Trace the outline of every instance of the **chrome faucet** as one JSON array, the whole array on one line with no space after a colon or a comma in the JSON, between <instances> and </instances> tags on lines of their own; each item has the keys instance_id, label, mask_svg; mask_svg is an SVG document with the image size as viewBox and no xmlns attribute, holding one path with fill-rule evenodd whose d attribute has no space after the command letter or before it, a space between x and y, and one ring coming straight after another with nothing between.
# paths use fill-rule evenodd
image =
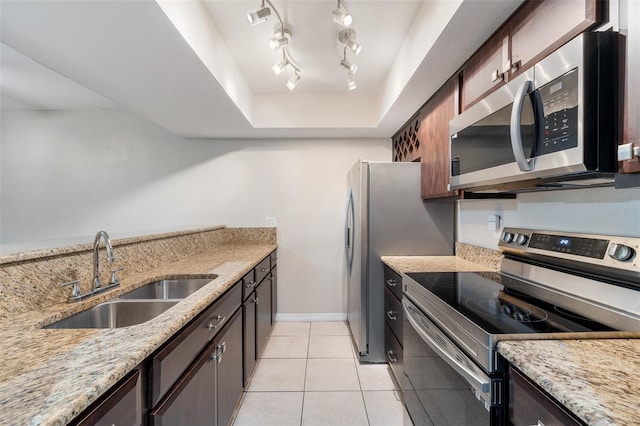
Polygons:
<instances>
[{"instance_id":1,"label":"chrome faucet","mask_svg":"<svg viewBox=\"0 0 640 426\"><path fill-rule=\"evenodd\" d=\"M94 240L93 249L93 286L92 291L99 290L102 286L99 275L99 258L98 254L99 252L100 240L104 238L107 255L107 261L112 264L115 260L113 254L113 250L109 236L106 231L99 231L96 235Z\"/></svg>"}]
</instances>

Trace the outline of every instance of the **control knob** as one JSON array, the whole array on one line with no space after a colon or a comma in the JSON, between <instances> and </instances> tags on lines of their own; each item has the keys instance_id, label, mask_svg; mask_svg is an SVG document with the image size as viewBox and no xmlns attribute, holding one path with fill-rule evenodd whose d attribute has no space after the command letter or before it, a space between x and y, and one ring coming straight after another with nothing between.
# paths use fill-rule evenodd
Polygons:
<instances>
[{"instance_id":1,"label":"control knob","mask_svg":"<svg viewBox=\"0 0 640 426\"><path fill-rule=\"evenodd\" d=\"M635 250L628 246L621 244L612 243L608 251L608 256L618 261L627 261L631 259L635 254Z\"/></svg>"},{"instance_id":2,"label":"control knob","mask_svg":"<svg viewBox=\"0 0 640 426\"><path fill-rule=\"evenodd\" d=\"M502 240L507 243L509 243L513 241L514 236L513 234L509 232L505 232L502 237Z\"/></svg>"},{"instance_id":3,"label":"control knob","mask_svg":"<svg viewBox=\"0 0 640 426\"><path fill-rule=\"evenodd\" d=\"M529 239L529 238L527 235L523 234L517 234L516 237L516 243L521 246L526 244Z\"/></svg>"}]
</instances>

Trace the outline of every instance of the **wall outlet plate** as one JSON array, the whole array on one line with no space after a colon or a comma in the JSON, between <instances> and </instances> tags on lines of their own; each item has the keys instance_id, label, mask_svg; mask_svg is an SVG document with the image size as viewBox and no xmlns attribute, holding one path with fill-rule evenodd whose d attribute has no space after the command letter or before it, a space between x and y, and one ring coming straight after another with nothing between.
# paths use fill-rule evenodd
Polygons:
<instances>
[{"instance_id":1,"label":"wall outlet plate","mask_svg":"<svg viewBox=\"0 0 640 426\"><path fill-rule=\"evenodd\" d=\"M276 227L277 225L277 218L275 217L266 217L265 220L266 226L269 227Z\"/></svg>"}]
</instances>

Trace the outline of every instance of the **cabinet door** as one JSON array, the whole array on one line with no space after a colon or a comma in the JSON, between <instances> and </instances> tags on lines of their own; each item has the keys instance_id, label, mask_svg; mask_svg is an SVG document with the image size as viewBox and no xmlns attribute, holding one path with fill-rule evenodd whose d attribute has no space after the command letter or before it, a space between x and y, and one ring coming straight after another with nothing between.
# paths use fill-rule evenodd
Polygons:
<instances>
[{"instance_id":1,"label":"cabinet door","mask_svg":"<svg viewBox=\"0 0 640 426\"><path fill-rule=\"evenodd\" d=\"M277 321L275 320L277 312L277 266L273 266L270 277L271 281L271 319L272 325Z\"/></svg>"},{"instance_id":2,"label":"cabinet door","mask_svg":"<svg viewBox=\"0 0 640 426\"><path fill-rule=\"evenodd\" d=\"M217 360L217 426L225 426L230 424L235 408L241 398L243 387L243 338L242 315L238 310L223 331L217 338L217 342L216 347L223 349Z\"/></svg>"},{"instance_id":3,"label":"cabinet door","mask_svg":"<svg viewBox=\"0 0 640 426\"><path fill-rule=\"evenodd\" d=\"M640 147L640 80L637 75L640 75L640 25L632 17L636 17L640 16L640 2L636 1L621 2L622 13L626 18L626 28L620 30L626 34L626 49L624 85L624 109L623 144L632 143L636 147ZM619 167L620 173L640 173L640 158L637 157L632 159L621 162Z\"/></svg>"},{"instance_id":4,"label":"cabinet door","mask_svg":"<svg viewBox=\"0 0 640 426\"><path fill-rule=\"evenodd\" d=\"M450 197L457 196L459 192L448 189L450 171L449 122L456 114L457 78L452 78L425 104L422 114L423 115L422 124L418 131L418 137L421 143L421 193L423 199Z\"/></svg>"},{"instance_id":5,"label":"cabinet door","mask_svg":"<svg viewBox=\"0 0 640 426\"><path fill-rule=\"evenodd\" d=\"M216 413L216 364L215 359L216 345L213 341L207 347L158 405L150 414L150 425L155 426L171 426L175 425L208 426L215 425Z\"/></svg>"},{"instance_id":6,"label":"cabinet door","mask_svg":"<svg viewBox=\"0 0 640 426\"><path fill-rule=\"evenodd\" d=\"M508 29L504 27L497 32L478 50L464 67L463 72L463 83L461 97L462 111L475 103L484 96L504 83L508 77L509 65L509 44Z\"/></svg>"},{"instance_id":7,"label":"cabinet door","mask_svg":"<svg viewBox=\"0 0 640 426\"><path fill-rule=\"evenodd\" d=\"M243 305L243 320L244 334L243 338L244 342L244 370L243 368L244 385L248 386L250 377L256 363L256 295L253 291Z\"/></svg>"},{"instance_id":8,"label":"cabinet door","mask_svg":"<svg viewBox=\"0 0 640 426\"><path fill-rule=\"evenodd\" d=\"M141 377L140 370L135 370L117 384L104 396L84 413L70 423L71 425L86 426L101 426L124 425L122 426L142 425L142 402Z\"/></svg>"},{"instance_id":9,"label":"cabinet door","mask_svg":"<svg viewBox=\"0 0 640 426\"><path fill-rule=\"evenodd\" d=\"M520 72L525 70L539 60L595 24L600 21L600 1L596 0L545 0L545 1L529 1L520 9L516 13L509 22L509 29L511 44L511 53L512 79Z\"/></svg>"},{"instance_id":10,"label":"cabinet door","mask_svg":"<svg viewBox=\"0 0 640 426\"><path fill-rule=\"evenodd\" d=\"M512 425L517 426L539 425L542 424L546 426L563 426L580 425L581 423L573 418L560 404L546 394L511 366L509 368L509 400L508 417Z\"/></svg>"},{"instance_id":11,"label":"cabinet door","mask_svg":"<svg viewBox=\"0 0 640 426\"><path fill-rule=\"evenodd\" d=\"M257 302L257 314L256 337L256 347L258 358L260 357L268 336L271 329L271 289L270 280L263 280L256 290Z\"/></svg>"}]
</instances>

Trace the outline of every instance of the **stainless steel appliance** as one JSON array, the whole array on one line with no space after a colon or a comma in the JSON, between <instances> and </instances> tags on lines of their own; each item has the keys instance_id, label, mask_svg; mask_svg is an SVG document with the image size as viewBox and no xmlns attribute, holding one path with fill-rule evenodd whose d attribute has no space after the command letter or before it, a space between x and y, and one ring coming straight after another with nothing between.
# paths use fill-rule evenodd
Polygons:
<instances>
[{"instance_id":1,"label":"stainless steel appliance","mask_svg":"<svg viewBox=\"0 0 640 426\"><path fill-rule=\"evenodd\" d=\"M361 160L353 166L348 175L349 186L345 232L347 264L347 314L353 340L363 362L386 363L384 347L384 274L380 256L387 255L449 255L453 253L454 227L454 201L423 203L420 193L420 163L374 162Z\"/></svg>"},{"instance_id":2,"label":"stainless steel appliance","mask_svg":"<svg viewBox=\"0 0 640 426\"><path fill-rule=\"evenodd\" d=\"M403 306L406 320L404 342L405 403L414 424L443 425L500 425L505 423L505 400L504 368L497 354L497 343L502 340L525 339L640 338L640 238L632 238L520 229L505 229L498 246L505 256L500 272L428 273L408 273L403 275Z\"/></svg>"},{"instance_id":3,"label":"stainless steel appliance","mask_svg":"<svg viewBox=\"0 0 640 426\"><path fill-rule=\"evenodd\" d=\"M619 124L617 91L618 73L617 64L618 34L611 32L583 33L449 122L451 155L450 184L452 189L467 188L526 181L532 186L556 188L559 181L572 180L565 185L612 184L617 165L615 154L619 139L618 134Z\"/></svg>"}]
</instances>

